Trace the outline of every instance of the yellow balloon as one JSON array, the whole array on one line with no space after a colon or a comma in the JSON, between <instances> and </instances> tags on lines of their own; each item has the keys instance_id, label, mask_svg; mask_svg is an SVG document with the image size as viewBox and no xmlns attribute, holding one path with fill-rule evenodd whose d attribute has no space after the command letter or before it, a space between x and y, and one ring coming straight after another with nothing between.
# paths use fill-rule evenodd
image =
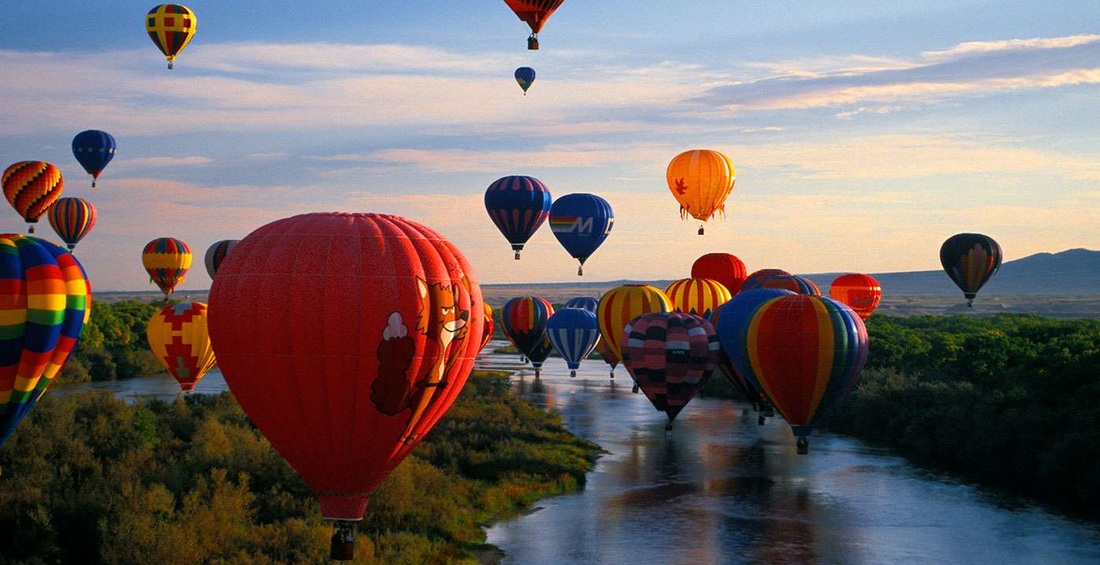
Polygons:
<instances>
[{"instance_id":1,"label":"yellow balloon","mask_svg":"<svg viewBox=\"0 0 1100 565\"><path fill-rule=\"evenodd\" d=\"M729 157L717 151L702 149L684 151L672 159L667 169L666 178L670 190L680 205L681 218L685 218L689 215L701 221L707 221L719 212L724 213L724 202L732 190L735 182L735 169ZM704 233L701 226L698 234Z\"/></svg>"},{"instance_id":2,"label":"yellow balloon","mask_svg":"<svg viewBox=\"0 0 1100 565\"><path fill-rule=\"evenodd\" d=\"M172 70L174 60L178 53L187 46L195 34L197 21L194 13L185 6L174 4L162 4L151 9L146 17L146 29L150 38L165 55L168 62L168 68Z\"/></svg>"},{"instance_id":3,"label":"yellow balloon","mask_svg":"<svg viewBox=\"0 0 1100 565\"><path fill-rule=\"evenodd\" d=\"M707 317L720 306L732 298L730 291L722 284L715 280L704 278L686 278L675 281L668 286L665 292L673 304L675 311L687 313L703 317Z\"/></svg>"},{"instance_id":4,"label":"yellow balloon","mask_svg":"<svg viewBox=\"0 0 1100 565\"><path fill-rule=\"evenodd\" d=\"M216 364L215 355L208 335L208 309L206 304L199 302L171 304L164 307L149 320L147 327L147 337L150 348L159 362L177 381L183 391L188 392L192 390L197 382Z\"/></svg>"}]
</instances>

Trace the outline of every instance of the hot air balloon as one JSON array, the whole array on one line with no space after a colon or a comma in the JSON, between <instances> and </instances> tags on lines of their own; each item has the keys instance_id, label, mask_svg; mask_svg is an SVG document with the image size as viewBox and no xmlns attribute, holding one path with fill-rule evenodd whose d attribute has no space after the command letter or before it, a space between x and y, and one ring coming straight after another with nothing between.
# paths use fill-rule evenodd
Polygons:
<instances>
[{"instance_id":1,"label":"hot air balloon","mask_svg":"<svg viewBox=\"0 0 1100 565\"><path fill-rule=\"evenodd\" d=\"M737 257L728 253L709 253L698 257L691 267L691 278L707 278L717 281L727 288L731 295L735 295L740 292L742 284L745 280L747 271L743 262Z\"/></svg>"},{"instance_id":2,"label":"hot air balloon","mask_svg":"<svg viewBox=\"0 0 1100 565\"><path fill-rule=\"evenodd\" d=\"M86 172L92 176L92 188L96 188L96 182L102 171L113 158L116 151L116 141L109 133L99 130L86 130L77 134L72 141L72 151L76 159Z\"/></svg>"},{"instance_id":3,"label":"hot air balloon","mask_svg":"<svg viewBox=\"0 0 1100 565\"><path fill-rule=\"evenodd\" d=\"M829 291L829 296L851 307L862 320L866 320L877 307L881 299L882 293L881 285L870 275L859 273L850 273L839 276L832 281Z\"/></svg>"},{"instance_id":4,"label":"hot air balloon","mask_svg":"<svg viewBox=\"0 0 1100 565\"><path fill-rule=\"evenodd\" d=\"M542 29L546 21L557 8L562 4L563 0L504 0L509 7L520 19L528 24L532 32L528 39L528 50L539 50L539 43L537 35Z\"/></svg>"},{"instance_id":5,"label":"hot air balloon","mask_svg":"<svg viewBox=\"0 0 1100 565\"><path fill-rule=\"evenodd\" d=\"M820 296L821 294L819 287L812 281L808 278L796 275L772 275L762 280L757 287L762 289L769 288L786 289L801 294Z\"/></svg>"},{"instance_id":6,"label":"hot air balloon","mask_svg":"<svg viewBox=\"0 0 1100 565\"><path fill-rule=\"evenodd\" d=\"M610 205L605 199L592 194L579 193L564 195L553 202L549 215L549 223L554 236L565 249L579 262L577 275L583 275L583 266L588 257L600 246L610 233L614 222L614 215Z\"/></svg>"},{"instance_id":7,"label":"hot air balloon","mask_svg":"<svg viewBox=\"0 0 1100 565\"><path fill-rule=\"evenodd\" d=\"M541 366L552 349L551 345L545 335L547 319L554 314L553 306L546 299L530 296L512 298L503 307L501 315L502 329L532 363L535 368L536 378L539 374Z\"/></svg>"},{"instance_id":8,"label":"hot air balloon","mask_svg":"<svg viewBox=\"0 0 1100 565\"><path fill-rule=\"evenodd\" d=\"M1002 259L1002 252L998 243L986 235L969 233L963 233L952 236L940 248L940 261L946 273L964 293L968 306L972 307L973 301L978 291L999 269Z\"/></svg>"},{"instance_id":9,"label":"hot air balloon","mask_svg":"<svg viewBox=\"0 0 1100 565\"><path fill-rule=\"evenodd\" d=\"M546 334L555 350L565 359L570 370L570 377L575 377L580 363L592 352L600 338L600 333L595 313L588 310L577 308L565 308L554 313L547 321Z\"/></svg>"},{"instance_id":10,"label":"hot air balloon","mask_svg":"<svg viewBox=\"0 0 1100 565\"><path fill-rule=\"evenodd\" d=\"M568 308L579 308L588 310L595 314L598 308L599 300L595 298L586 296L575 297L568 300L563 307Z\"/></svg>"},{"instance_id":11,"label":"hot air balloon","mask_svg":"<svg viewBox=\"0 0 1100 565\"><path fill-rule=\"evenodd\" d=\"M494 315L492 307L488 303L484 303L484 321L482 342L478 351L482 351L486 347L493 336L495 328Z\"/></svg>"},{"instance_id":12,"label":"hot air balloon","mask_svg":"<svg viewBox=\"0 0 1100 565\"><path fill-rule=\"evenodd\" d=\"M211 245L207 250L204 257L204 265L211 279L214 278L221 263L239 241L234 239L227 239L218 241Z\"/></svg>"},{"instance_id":13,"label":"hot air balloon","mask_svg":"<svg viewBox=\"0 0 1100 565\"><path fill-rule=\"evenodd\" d=\"M666 288L665 293L672 302L674 310L707 318L712 311L731 299L730 291L723 285L717 281L705 278L687 278L675 281Z\"/></svg>"},{"instance_id":14,"label":"hot air balloon","mask_svg":"<svg viewBox=\"0 0 1100 565\"><path fill-rule=\"evenodd\" d=\"M143 265L150 277L150 282L157 284L167 299L177 285L184 282L184 276L190 267L192 261L191 248L181 240L169 237L161 237L148 242L143 249L142 260Z\"/></svg>"},{"instance_id":15,"label":"hot air balloon","mask_svg":"<svg viewBox=\"0 0 1100 565\"><path fill-rule=\"evenodd\" d=\"M603 294L597 310L597 319L601 333L600 344L605 344L607 350L617 362L622 359L621 340L623 334L622 330L630 320L642 314L656 312L670 312L673 308L671 301L663 291L650 285L628 284L614 288ZM637 386L633 392L637 392Z\"/></svg>"},{"instance_id":16,"label":"hot air balloon","mask_svg":"<svg viewBox=\"0 0 1100 565\"><path fill-rule=\"evenodd\" d=\"M515 70L514 75L515 79L523 91L525 96L527 91L535 80L536 75L535 70L529 67L520 67Z\"/></svg>"},{"instance_id":17,"label":"hot air balloon","mask_svg":"<svg viewBox=\"0 0 1100 565\"><path fill-rule=\"evenodd\" d=\"M744 280L742 284L742 291L752 290L760 288L762 283L769 278L775 276L788 276L792 274L782 269L769 268L767 269L761 269L749 274Z\"/></svg>"},{"instance_id":18,"label":"hot air balloon","mask_svg":"<svg viewBox=\"0 0 1100 565\"><path fill-rule=\"evenodd\" d=\"M697 316L680 312L670 313L660 312L644 314L635 318L624 327L622 340L624 344L622 362L638 385L657 410L665 412L669 420L665 430L670 433L673 420L705 383L717 366L719 347L718 337L710 323Z\"/></svg>"},{"instance_id":19,"label":"hot air balloon","mask_svg":"<svg viewBox=\"0 0 1100 565\"><path fill-rule=\"evenodd\" d=\"M73 350L90 315L91 301L90 286L83 268L73 255L60 247L39 238L10 233L0 235L0 284L5 290L0 295L0 449L4 445L59 372Z\"/></svg>"},{"instance_id":20,"label":"hot air balloon","mask_svg":"<svg viewBox=\"0 0 1100 565\"><path fill-rule=\"evenodd\" d=\"M2 176L3 191L9 203L25 220L30 225L28 233L34 233L34 225L63 192L64 183L60 170L52 164L42 161L22 161L10 165L4 172Z\"/></svg>"},{"instance_id":21,"label":"hot air balloon","mask_svg":"<svg viewBox=\"0 0 1100 565\"><path fill-rule=\"evenodd\" d=\"M759 425L764 425L770 404L759 388L759 384L749 379L736 368L747 360L744 348L745 337L751 318L759 307L771 299L796 294L792 291L781 289L755 289L742 292L715 310L710 320L719 336L722 347L719 365L736 388L757 407L758 412L764 412L758 419Z\"/></svg>"},{"instance_id":22,"label":"hot air balloon","mask_svg":"<svg viewBox=\"0 0 1100 565\"><path fill-rule=\"evenodd\" d=\"M484 308L481 291L470 265L454 245L430 228L397 216L377 214L309 213L278 220L261 227L242 239L220 268L210 291L210 338L229 389L257 427L317 496L323 518L337 521L332 550L333 558L351 558L352 522L361 520L370 496L448 410L468 378L482 340Z\"/></svg>"},{"instance_id":23,"label":"hot air balloon","mask_svg":"<svg viewBox=\"0 0 1100 565\"><path fill-rule=\"evenodd\" d=\"M520 253L524 245L544 222L549 214L552 199L549 191L544 184L530 176L506 176L495 181L487 188L484 199L486 208L493 222L511 244L516 260L520 260Z\"/></svg>"},{"instance_id":24,"label":"hot air balloon","mask_svg":"<svg viewBox=\"0 0 1100 565\"><path fill-rule=\"evenodd\" d=\"M151 9L147 15L145 22L147 32L152 41L165 54L168 64L168 69L172 69L175 58L191 41L196 31L197 20L194 13L187 7L177 4L162 4Z\"/></svg>"},{"instance_id":25,"label":"hot air balloon","mask_svg":"<svg viewBox=\"0 0 1100 565\"><path fill-rule=\"evenodd\" d=\"M48 210L47 217L51 226L57 234L66 244L70 252L89 233L96 223L97 215L95 207L88 201L82 198L64 197L58 199Z\"/></svg>"},{"instance_id":26,"label":"hot air balloon","mask_svg":"<svg viewBox=\"0 0 1100 565\"><path fill-rule=\"evenodd\" d=\"M148 342L154 355L161 364L176 380L184 393L192 391L196 384L216 363L208 332L208 309L206 304L199 302L167 304L148 321L146 333Z\"/></svg>"},{"instance_id":27,"label":"hot air balloon","mask_svg":"<svg viewBox=\"0 0 1100 565\"><path fill-rule=\"evenodd\" d=\"M601 331L601 339L597 340L595 349L601 357L610 367L610 378L614 380L614 370L620 362L619 356L611 351L607 341L603 336Z\"/></svg>"},{"instance_id":28,"label":"hot air balloon","mask_svg":"<svg viewBox=\"0 0 1100 565\"><path fill-rule=\"evenodd\" d=\"M771 299L760 305L753 313L743 334L735 331L735 343L728 343L723 335L723 343L727 350L742 351L744 356L730 355L737 370L759 387L791 426L797 441L799 453L807 453L809 435L829 409L854 387L867 357L868 343L866 328L857 314L842 303L826 297L797 294Z\"/></svg>"},{"instance_id":29,"label":"hot air balloon","mask_svg":"<svg viewBox=\"0 0 1100 565\"><path fill-rule=\"evenodd\" d=\"M705 223L717 213L724 213L724 202L732 190L735 183L735 169L729 157L717 151L701 149L684 151L672 159L666 171L666 179L670 190L680 205L681 218L690 216ZM701 224L697 234L703 235L704 229Z\"/></svg>"}]
</instances>

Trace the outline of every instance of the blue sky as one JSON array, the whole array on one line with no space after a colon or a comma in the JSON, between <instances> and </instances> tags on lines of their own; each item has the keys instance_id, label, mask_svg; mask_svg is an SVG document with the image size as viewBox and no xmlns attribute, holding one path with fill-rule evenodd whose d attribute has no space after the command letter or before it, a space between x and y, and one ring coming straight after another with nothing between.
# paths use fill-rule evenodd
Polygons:
<instances>
[{"instance_id":1,"label":"blue sky","mask_svg":"<svg viewBox=\"0 0 1100 565\"><path fill-rule=\"evenodd\" d=\"M833 271L887 272L938 268L938 245L953 233L976 230L999 240L1009 260L1038 252L1100 246L1100 2L943 1L884 7L881 2L766 2L566 0L541 33L542 50L526 51L527 28L499 1L192 1L199 30L171 72L143 30L145 6L129 1L78 2L45 0L4 6L0 23L0 166L26 159L51 161L66 175L66 195L90 199L99 211L99 224L76 250L97 290L153 290L139 263L142 245L157 236L175 236L191 244L197 259L183 290L210 286L200 257L214 240L240 238L266 222L301 212L334 210L396 213L431 226L460 246L484 283L577 281L574 263L544 225L517 263L483 208L484 187L505 174L528 174L543 180L555 196L576 192L600 193L616 210L615 229L585 266L586 280L685 278L695 257L714 250L735 253L753 270L772 266L802 273ZM723 150L738 168L725 219L709 221L706 236L696 236L697 221L682 222L664 180L665 166L676 153L695 147ZM120 149L94 191L68 148L73 134L92 128L112 132ZM511 76L516 66L534 66L539 76L525 97ZM23 232L23 221L12 210L0 214L0 230ZM53 236L44 218L38 235Z\"/></svg>"}]
</instances>

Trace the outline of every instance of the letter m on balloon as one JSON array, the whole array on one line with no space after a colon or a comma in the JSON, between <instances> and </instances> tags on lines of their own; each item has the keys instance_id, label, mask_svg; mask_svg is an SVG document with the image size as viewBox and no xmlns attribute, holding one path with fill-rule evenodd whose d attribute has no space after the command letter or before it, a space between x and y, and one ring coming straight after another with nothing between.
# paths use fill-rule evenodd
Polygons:
<instances>
[{"instance_id":1,"label":"letter m on balloon","mask_svg":"<svg viewBox=\"0 0 1100 565\"><path fill-rule=\"evenodd\" d=\"M551 228L553 232L560 233L571 233L575 232L580 234L593 233L594 217L558 217L556 218L551 218Z\"/></svg>"}]
</instances>

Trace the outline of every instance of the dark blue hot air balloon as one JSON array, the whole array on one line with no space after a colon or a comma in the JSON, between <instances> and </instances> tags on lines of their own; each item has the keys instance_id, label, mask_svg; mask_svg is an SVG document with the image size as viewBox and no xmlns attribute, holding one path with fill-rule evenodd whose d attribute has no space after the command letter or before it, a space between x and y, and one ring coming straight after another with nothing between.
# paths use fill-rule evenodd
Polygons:
<instances>
[{"instance_id":1,"label":"dark blue hot air balloon","mask_svg":"<svg viewBox=\"0 0 1100 565\"><path fill-rule=\"evenodd\" d=\"M87 130L79 133L72 139L72 151L76 159L93 179L91 187L96 188L96 180L107 165L114 157L116 150L115 139L109 133L98 130Z\"/></svg>"},{"instance_id":2,"label":"dark blue hot air balloon","mask_svg":"<svg viewBox=\"0 0 1100 565\"><path fill-rule=\"evenodd\" d=\"M583 275L583 263L605 240L613 227L614 219L613 211L609 203L601 197L586 193L564 195L557 199L550 208L550 226L553 233L560 243L580 264L577 275Z\"/></svg>"},{"instance_id":3,"label":"dark blue hot air balloon","mask_svg":"<svg viewBox=\"0 0 1100 565\"><path fill-rule=\"evenodd\" d=\"M570 376L575 377L581 361L589 355L595 347L600 338L600 331L595 313L581 308L565 308L554 313L548 320L546 324L546 334L555 350L565 359L570 370Z\"/></svg>"},{"instance_id":4,"label":"dark blue hot air balloon","mask_svg":"<svg viewBox=\"0 0 1100 565\"><path fill-rule=\"evenodd\" d=\"M566 308L579 308L588 310L595 314L598 308L599 302L597 298L585 296L568 299L564 306Z\"/></svg>"},{"instance_id":5,"label":"dark blue hot air balloon","mask_svg":"<svg viewBox=\"0 0 1100 565\"><path fill-rule=\"evenodd\" d=\"M520 260L520 253L524 245L545 221L550 211L552 198L546 186L541 181L529 176L516 175L503 177L490 184L486 191L484 200L486 209L494 223L511 244L514 251L516 260Z\"/></svg>"},{"instance_id":6,"label":"dark blue hot air balloon","mask_svg":"<svg viewBox=\"0 0 1100 565\"><path fill-rule=\"evenodd\" d=\"M520 67L515 70L514 75L515 79L523 91L525 96L527 91L534 81L536 75L535 70L529 67Z\"/></svg>"}]
</instances>

